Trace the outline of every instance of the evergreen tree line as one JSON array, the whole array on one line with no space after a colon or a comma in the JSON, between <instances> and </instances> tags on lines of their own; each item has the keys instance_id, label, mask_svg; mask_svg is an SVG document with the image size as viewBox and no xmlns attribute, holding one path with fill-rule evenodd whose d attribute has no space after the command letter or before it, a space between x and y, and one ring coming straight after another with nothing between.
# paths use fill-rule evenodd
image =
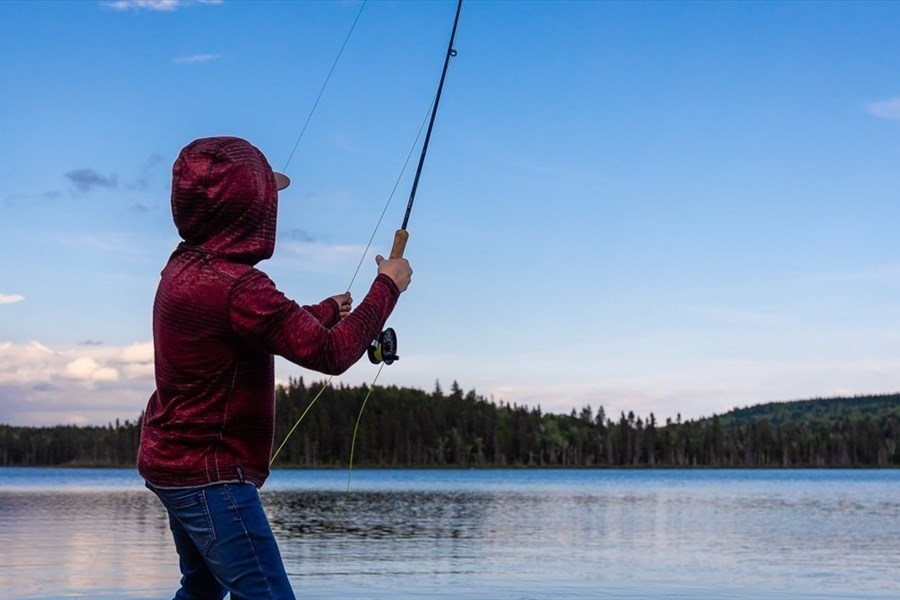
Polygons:
<instances>
[{"instance_id":1,"label":"evergreen tree line","mask_svg":"<svg viewBox=\"0 0 900 600\"><path fill-rule=\"evenodd\" d=\"M375 467L874 467L900 466L900 394L823 399L759 405L704 419L682 421L680 416L660 424L652 413L643 419L630 411L614 417L588 405L567 415L544 413L538 408L491 402L472 391L464 393L455 381L447 394L438 383L432 393L406 388L356 386L324 387L322 382L306 385L301 378L276 389L276 445L280 444L318 392L322 393L279 453L276 466L345 467L350 463L351 445L361 405L366 401L353 448L353 465ZM0 424L0 465L134 465L140 432L140 419L101 427L20 427Z\"/></svg>"},{"instance_id":2,"label":"evergreen tree line","mask_svg":"<svg viewBox=\"0 0 900 600\"><path fill-rule=\"evenodd\" d=\"M140 431L140 422L122 421L114 422L104 426L79 426L71 425L47 427L25 427L0 424L0 466L54 466L58 465L77 466L123 466L135 464Z\"/></svg>"}]
</instances>

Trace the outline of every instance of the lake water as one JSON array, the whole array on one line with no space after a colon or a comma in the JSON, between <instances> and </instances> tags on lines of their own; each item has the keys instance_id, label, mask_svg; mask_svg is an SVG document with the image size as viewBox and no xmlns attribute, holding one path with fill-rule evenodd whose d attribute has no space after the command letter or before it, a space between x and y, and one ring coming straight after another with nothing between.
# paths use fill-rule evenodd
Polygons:
<instances>
[{"instance_id":1,"label":"lake water","mask_svg":"<svg viewBox=\"0 0 900 600\"><path fill-rule=\"evenodd\" d=\"M870 599L900 598L900 470L354 470L349 494L347 470L278 470L261 493L299 599L593 599L597 598ZM164 510L133 470L0 468L0 599L171 599L180 576Z\"/></svg>"}]
</instances>

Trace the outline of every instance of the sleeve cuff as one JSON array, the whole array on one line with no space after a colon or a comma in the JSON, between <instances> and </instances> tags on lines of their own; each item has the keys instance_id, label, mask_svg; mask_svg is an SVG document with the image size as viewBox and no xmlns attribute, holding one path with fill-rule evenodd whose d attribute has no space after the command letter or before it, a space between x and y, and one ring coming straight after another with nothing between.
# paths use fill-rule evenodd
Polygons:
<instances>
[{"instance_id":1,"label":"sleeve cuff","mask_svg":"<svg viewBox=\"0 0 900 600\"><path fill-rule=\"evenodd\" d=\"M394 281L387 275L381 273L377 275L375 282L382 281L388 288L395 300L400 297L400 291L398 287Z\"/></svg>"}]
</instances>

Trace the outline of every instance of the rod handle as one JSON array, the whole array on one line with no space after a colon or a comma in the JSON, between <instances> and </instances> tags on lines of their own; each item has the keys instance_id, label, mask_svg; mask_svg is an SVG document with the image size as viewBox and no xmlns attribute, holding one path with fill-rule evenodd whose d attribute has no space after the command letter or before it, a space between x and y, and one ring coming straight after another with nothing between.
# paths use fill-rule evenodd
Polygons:
<instances>
[{"instance_id":1,"label":"rod handle","mask_svg":"<svg viewBox=\"0 0 900 600\"><path fill-rule=\"evenodd\" d=\"M390 255L390 259L402 258L405 251L405 249L409 236L408 231L404 229L398 229L395 234L393 244Z\"/></svg>"}]
</instances>

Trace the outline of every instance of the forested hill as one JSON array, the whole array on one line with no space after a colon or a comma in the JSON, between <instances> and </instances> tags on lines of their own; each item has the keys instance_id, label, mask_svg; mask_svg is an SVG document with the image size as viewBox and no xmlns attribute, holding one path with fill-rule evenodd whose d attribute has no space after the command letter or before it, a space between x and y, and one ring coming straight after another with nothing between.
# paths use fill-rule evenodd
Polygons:
<instances>
[{"instance_id":1,"label":"forested hill","mask_svg":"<svg viewBox=\"0 0 900 600\"><path fill-rule=\"evenodd\" d=\"M789 424L808 425L837 422L846 419L860 419L867 416L877 420L900 415L900 393L878 395L817 399L788 402L774 402L734 410L719 417L723 422L733 421L742 426L767 419L776 425Z\"/></svg>"},{"instance_id":2,"label":"forested hill","mask_svg":"<svg viewBox=\"0 0 900 600\"><path fill-rule=\"evenodd\" d=\"M826 398L788 402L775 402L738 409L700 421L698 425L707 430L708 447L713 448L712 456L722 464L732 465L751 464L794 466L900 466L900 393L878 395Z\"/></svg>"},{"instance_id":3,"label":"forested hill","mask_svg":"<svg viewBox=\"0 0 900 600\"><path fill-rule=\"evenodd\" d=\"M502 466L587 467L851 467L900 466L900 394L773 403L734 410L725 414L697 420L657 422L655 415L637 416L632 412L608 415L602 407L586 406L567 415L543 413L541 408L491 402L472 390L466 393L454 382L447 393L438 384L431 393L416 389L376 386L372 390L359 423L353 466L388 467L494 467ZM322 382L307 385L301 378L277 389L275 443L279 445L318 392L323 391L280 453L275 466L348 466L355 423L369 387L324 387ZM101 427L62 426L37 428L0 425L0 465L134 465L140 426L140 419Z\"/></svg>"}]
</instances>

